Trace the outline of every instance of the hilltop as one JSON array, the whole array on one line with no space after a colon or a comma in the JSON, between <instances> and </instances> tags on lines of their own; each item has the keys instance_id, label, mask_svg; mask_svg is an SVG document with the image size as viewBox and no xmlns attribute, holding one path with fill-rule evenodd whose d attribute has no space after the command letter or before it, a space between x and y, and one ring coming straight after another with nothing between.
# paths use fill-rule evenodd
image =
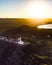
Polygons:
<instances>
[{"instance_id":1,"label":"hilltop","mask_svg":"<svg viewBox=\"0 0 52 65\"><path fill-rule=\"evenodd\" d=\"M19 37L17 36L21 37L19 36L26 37L30 37L35 36L41 38L41 37L44 38L48 35L50 35L52 38L52 30L46 29L37 29L36 27L32 27L27 25L24 25L17 27L13 29L7 31L2 34L2 35L7 36L16 37L14 36Z\"/></svg>"}]
</instances>

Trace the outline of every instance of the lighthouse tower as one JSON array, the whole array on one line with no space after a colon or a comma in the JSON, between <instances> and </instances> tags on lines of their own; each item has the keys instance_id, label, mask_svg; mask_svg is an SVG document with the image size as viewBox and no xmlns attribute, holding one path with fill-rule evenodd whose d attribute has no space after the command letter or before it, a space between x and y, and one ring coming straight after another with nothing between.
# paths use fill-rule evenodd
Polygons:
<instances>
[{"instance_id":1,"label":"lighthouse tower","mask_svg":"<svg viewBox=\"0 0 52 65\"><path fill-rule=\"evenodd\" d=\"M24 45L24 43L21 38L22 37L18 38L18 44Z\"/></svg>"}]
</instances>

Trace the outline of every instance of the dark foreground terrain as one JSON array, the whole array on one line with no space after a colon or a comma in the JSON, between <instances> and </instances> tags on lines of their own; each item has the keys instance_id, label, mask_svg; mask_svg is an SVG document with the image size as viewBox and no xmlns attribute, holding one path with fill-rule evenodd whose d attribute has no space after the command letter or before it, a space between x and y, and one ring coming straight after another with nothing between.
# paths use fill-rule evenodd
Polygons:
<instances>
[{"instance_id":1,"label":"dark foreground terrain","mask_svg":"<svg viewBox=\"0 0 52 65\"><path fill-rule=\"evenodd\" d=\"M22 45L14 44L14 43L9 43L4 41L0 41L0 65L52 65L52 57L49 56L45 56L45 54L43 55L42 56L38 54L39 52L35 51L39 49L40 52L40 50L37 45L37 47L32 44L21 46ZM45 51L43 51L45 53ZM35 50L35 49L37 49ZM48 53L48 52L47 52Z\"/></svg>"},{"instance_id":2,"label":"dark foreground terrain","mask_svg":"<svg viewBox=\"0 0 52 65\"><path fill-rule=\"evenodd\" d=\"M9 37L16 39L20 37L21 37L24 42L24 44L28 43L26 42L31 43L26 45L21 45L7 42L5 41L1 41L0 39L0 65L52 65L52 30L48 30L40 29L39 30L33 27L28 26L24 25L22 26L20 26L20 27L9 30L1 34L3 36L5 36L11 38Z\"/></svg>"}]
</instances>

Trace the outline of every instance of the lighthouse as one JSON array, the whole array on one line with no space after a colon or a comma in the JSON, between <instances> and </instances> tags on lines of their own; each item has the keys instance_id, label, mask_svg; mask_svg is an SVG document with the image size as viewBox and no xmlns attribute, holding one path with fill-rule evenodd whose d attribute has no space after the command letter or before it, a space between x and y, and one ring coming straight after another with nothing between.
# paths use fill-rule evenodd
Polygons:
<instances>
[{"instance_id":1,"label":"lighthouse","mask_svg":"<svg viewBox=\"0 0 52 65\"><path fill-rule=\"evenodd\" d=\"M24 43L21 38L22 37L18 38L18 44L24 45Z\"/></svg>"}]
</instances>

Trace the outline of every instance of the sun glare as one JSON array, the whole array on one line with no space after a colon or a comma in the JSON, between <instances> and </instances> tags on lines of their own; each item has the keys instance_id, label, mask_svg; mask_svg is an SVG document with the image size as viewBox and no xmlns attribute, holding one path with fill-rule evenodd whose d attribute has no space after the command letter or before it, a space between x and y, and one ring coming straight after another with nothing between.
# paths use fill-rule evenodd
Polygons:
<instances>
[{"instance_id":1,"label":"sun glare","mask_svg":"<svg viewBox=\"0 0 52 65\"><path fill-rule=\"evenodd\" d=\"M44 25L40 25L42 26L38 26L38 28L46 28L48 26Z\"/></svg>"},{"instance_id":2,"label":"sun glare","mask_svg":"<svg viewBox=\"0 0 52 65\"><path fill-rule=\"evenodd\" d=\"M49 7L47 3L43 2L35 1L37 2L31 2L27 5L27 9L26 10L29 18L39 18L40 19L49 17L49 12L48 14L49 10Z\"/></svg>"},{"instance_id":3,"label":"sun glare","mask_svg":"<svg viewBox=\"0 0 52 65\"><path fill-rule=\"evenodd\" d=\"M42 29L40 28L47 29L52 29L52 24L48 24L44 25L41 25L37 27L39 28Z\"/></svg>"}]
</instances>

